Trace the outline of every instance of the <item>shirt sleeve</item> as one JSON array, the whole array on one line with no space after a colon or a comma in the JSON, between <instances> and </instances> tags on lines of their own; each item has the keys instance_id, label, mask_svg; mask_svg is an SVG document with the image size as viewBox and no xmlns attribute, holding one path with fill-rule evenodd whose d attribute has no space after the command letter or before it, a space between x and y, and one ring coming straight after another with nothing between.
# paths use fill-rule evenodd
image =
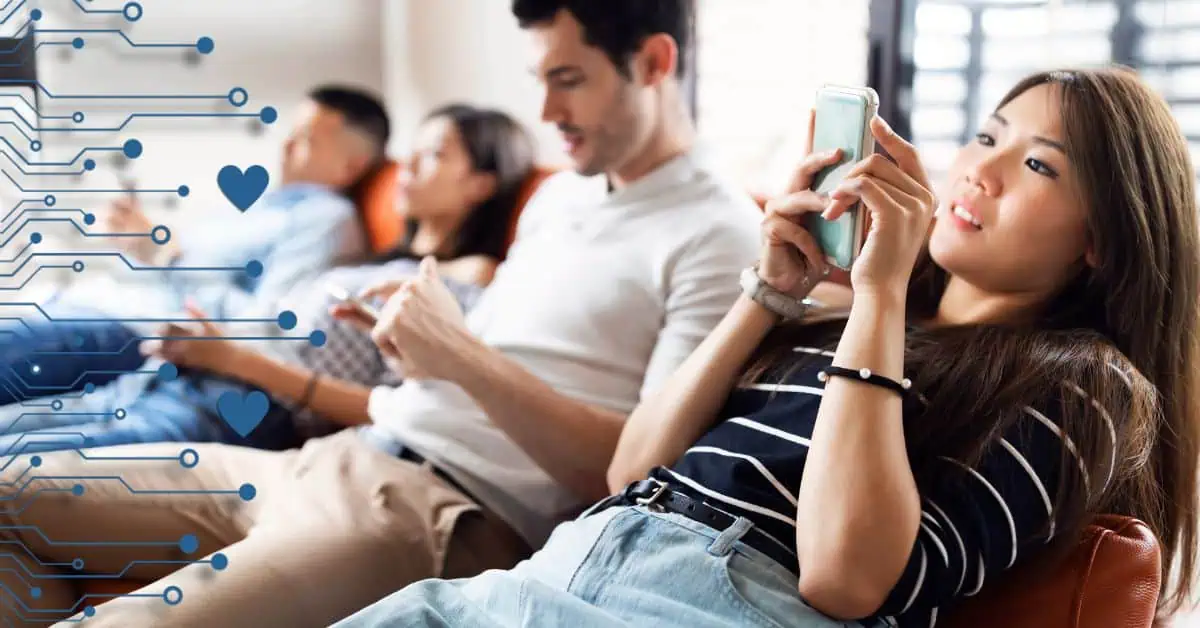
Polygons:
<instances>
[{"instance_id":1,"label":"shirt sleeve","mask_svg":"<svg viewBox=\"0 0 1200 628\"><path fill-rule=\"evenodd\" d=\"M664 320L648 363L641 391L643 400L665 382L729 311L741 292L739 281L740 272L754 262L759 252L759 238L757 225L752 219L742 225L731 221L719 227L709 230L689 244L676 259L668 272Z\"/></svg>"},{"instance_id":2,"label":"shirt sleeve","mask_svg":"<svg viewBox=\"0 0 1200 628\"><path fill-rule=\"evenodd\" d=\"M261 262L264 270L256 283L243 283L236 272L220 273L164 272L166 280L181 302L190 296L209 309L208 314L214 317L252 317L273 318L278 315L279 303L301 280L315 276L322 271L363 253L365 245L364 237L351 211L340 211L331 207L329 212L294 212L305 217L292 222L286 232L277 235Z\"/></svg>"},{"instance_id":3,"label":"shirt sleeve","mask_svg":"<svg viewBox=\"0 0 1200 628\"><path fill-rule=\"evenodd\" d=\"M1056 498L1064 473L1077 474L1088 487L1088 465L1080 458L1073 441L1057 421L1061 400L1022 408L1020 417L999 437L990 444L978 464L972 467L948 458L939 459L944 480L922 493L922 513L917 538L906 569L879 614L883 616L901 615L913 609L932 609L979 592L987 580L1012 567L1025 554L1049 543L1054 537L1054 509L1060 505Z\"/></svg>"}]
</instances>

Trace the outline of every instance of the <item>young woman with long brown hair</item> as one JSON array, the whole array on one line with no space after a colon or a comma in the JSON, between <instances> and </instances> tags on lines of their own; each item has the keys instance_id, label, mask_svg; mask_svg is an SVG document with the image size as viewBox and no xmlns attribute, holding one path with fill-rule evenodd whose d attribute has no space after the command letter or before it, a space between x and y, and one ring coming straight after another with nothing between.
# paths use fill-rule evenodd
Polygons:
<instances>
[{"instance_id":1,"label":"young woman with long brown hair","mask_svg":"<svg viewBox=\"0 0 1200 628\"><path fill-rule=\"evenodd\" d=\"M1077 543L1081 529L1099 512L1138 516L1157 533L1174 586L1160 601L1163 616L1178 608L1193 581L1196 549L1197 388L1200 269L1194 177L1184 138L1167 108L1131 71L1112 69L1039 73L1018 83L955 160L940 201L935 198L917 153L878 119L871 130L894 160L874 156L858 165L829 199L808 190L812 175L839 155L812 155L802 164L790 194L767 208L763 259L746 277L747 294L669 382L630 417L609 472L609 485L617 494L556 531L546 547L516 569L456 582L427 581L410 587L347 621L347 625L512 625L532 621L575 626L652 625L933 625L940 613L1021 562L1051 560ZM851 274L854 300L846 316L801 312L798 304L825 269L819 249L801 224L812 211L836 218L857 200L871 213L872 229Z\"/></svg>"}]
</instances>

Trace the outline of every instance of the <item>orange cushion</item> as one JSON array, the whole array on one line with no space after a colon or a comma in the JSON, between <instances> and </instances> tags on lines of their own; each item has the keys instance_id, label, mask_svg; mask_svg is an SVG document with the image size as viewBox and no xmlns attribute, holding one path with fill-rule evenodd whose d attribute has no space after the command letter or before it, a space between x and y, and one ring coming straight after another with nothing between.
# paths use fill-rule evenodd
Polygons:
<instances>
[{"instance_id":1,"label":"orange cushion","mask_svg":"<svg viewBox=\"0 0 1200 628\"><path fill-rule=\"evenodd\" d=\"M511 247L515 239L520 216L527 205L541 185L550 177L557 173L557 169L539 166L532 169L518 196L515 209L509 227L507 241L507 246Z\"/></svg>"},{"instance_id":2,"label":"orange cushion","mask_svg":"<svg viewBox=\"0 0 1200 628\"><path fill-rule=\"evenodd\" d=\"M401 166L390 159L364 187L358 201L359 208L372 253L382 254L391 250L400 243L405 227L396 210L396 183ZM507 243L510 247L516 235L516 226L521 213L538 188L547 178L556 173L556 169L536 166L530 173L519 195L508 231Z\"/></svg>"},{"instance_id":3,"label":"orange cushion","mask_svg":"<svg viewBox=\"0 0 1200 628\"><path fill-rule=\"evenodd\" d=\"M403 225L396 211L395 202L397 178L400 167L398 163L388 160L364 186L357 201L359 210L371 251L376 254L385 253L399 244L403 229Z\"/></svg>"}]
</instances>

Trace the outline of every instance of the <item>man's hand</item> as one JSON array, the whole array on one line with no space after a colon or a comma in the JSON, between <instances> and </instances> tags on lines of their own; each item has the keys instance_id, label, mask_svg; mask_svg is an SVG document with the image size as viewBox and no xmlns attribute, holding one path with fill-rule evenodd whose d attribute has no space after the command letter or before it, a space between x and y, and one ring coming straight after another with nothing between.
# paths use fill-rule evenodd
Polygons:
<instances>
[{"instance_id":1,"label":"man's hand","mask_svg":"<svg viewBox=\"0 0 1200 628\"><path fill-rule=\"evenodd\" d=\"M188 367L226 375L236 375L236 355L238 350L235 344L226 338L223 328L208 320L207 315L193 304L189 303L184 306L193 320L189 322L173 322L160 326L156 335L163 338L142 341L139 347L141 354L161 358L180 367Z\"/></svg>"},{"instance_id":2,"label":"man's hand","mask_svg":"<svg viewBox=\"0 0 1200 628\"><path fill-rule=\"evenodd\" d=\"M148 264L161 266L166 264L178 254L178 247L172 241L160 246L150 239L149 234L155 226L146 215L134 197L118 199L110 207L105 217L105 225L108 232L116 234L127 234L112 239L123 251Z\"/></svg>"},{"instance_id":3,"label":"man's hand","mask_svg":"<svg viewBox=\"0 0 1200 628\"><path fill-rule=\"evenodd\" d=\"M379 296L389 296L379 320L371 331L372 338L385 357L400 360L404 376L413 379L436 379L451 380L462 371L461 366L465 351L469 349L474 341L466 327L463 313L460 305L438 275L436 260L427 257L422 263L417 277L398 285L391 284L371 289L362 296L367 299Z\"/></svg>"}]
</instances>

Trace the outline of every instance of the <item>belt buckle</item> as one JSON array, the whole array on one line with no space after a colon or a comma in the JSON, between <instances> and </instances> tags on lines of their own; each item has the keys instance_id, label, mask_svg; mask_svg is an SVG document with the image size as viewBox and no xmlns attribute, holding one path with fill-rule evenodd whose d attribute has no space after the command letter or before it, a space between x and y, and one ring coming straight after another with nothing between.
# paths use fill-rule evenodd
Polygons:
<instances>
[{"instance_id":1,"label":"belt buckle","mask_svg":"<svg viewBox=\"0 0 1200 628\"><path fill-rule=\"evenodd\" d=\"M668 491L668 484L662 481L655 479L649 480L658 485L653 494L648 497L638 497L634 500L636 505L644 506L652 510L663 511L663 507L657 504L658 500Z\"/></svg>"}]
</instances>

